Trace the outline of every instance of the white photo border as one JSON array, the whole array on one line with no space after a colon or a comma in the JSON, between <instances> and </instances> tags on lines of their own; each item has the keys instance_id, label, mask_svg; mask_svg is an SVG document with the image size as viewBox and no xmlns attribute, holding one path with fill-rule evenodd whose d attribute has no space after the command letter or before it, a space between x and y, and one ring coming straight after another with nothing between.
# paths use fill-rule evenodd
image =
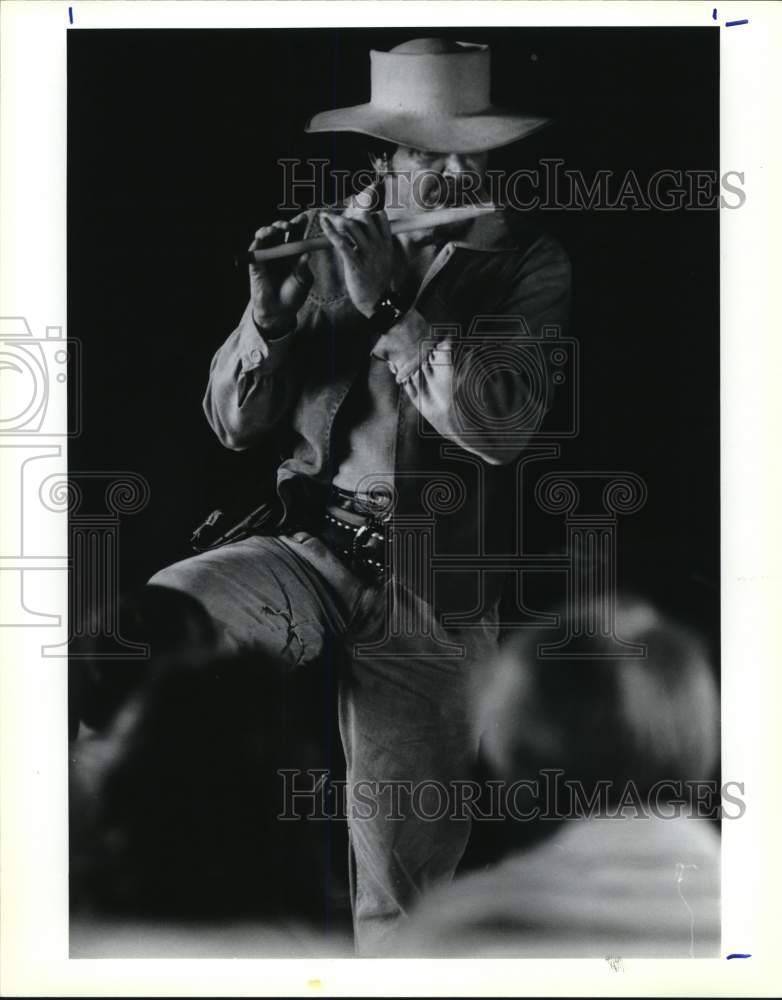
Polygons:
<instances>
[{"instance_id":1,"label":"white photo border","mask_svg":"<svg viewBox=\"0 0 782 1000\"><path fill-rule=\"evenodd\" d=\"M621 972L604 960L361 960L72 960L68 958L66 660L42 657L40 628L0 628L0 719L2 895L2 982L5 995L270 995L283 996L536 995L773 995L780 982L778 923L780 883L780 746L775 717L782 693L774 628L782 603L778 512L782 509L778 456L780 351L778 292L782 258L775 244L782 227L778 188L782 165L779 131L779 53L782 49L782 6L764 3L497 2L135 2L4 0L1 9L0 315L25 317L35 336L66 323L66 38L68 30L117 29L444 25L517 26L700 26L721 32L721 168L744 171L746 202L740 210L721 212L722 652L723 774L745 783L746 815L723 823L723 945L721 958L686 961L624 960ZM44 559L25 600L62 611L61 628L46 631L64 641L67 612L66 574L53 563L68 552L65 515L36 526ZM2 454L3 512L26 504L13 480L14 455ZM17 602L18 573L0 572L3 602ZM45 439L67 473L67 437ZM5 536L0 568L11 567L15 540ZM65 400L57 399L58 417L65 423ZM38 511L23 507L34 526ZM752 958L728 960L737 951Z\"/></svg>"}]
</instances>

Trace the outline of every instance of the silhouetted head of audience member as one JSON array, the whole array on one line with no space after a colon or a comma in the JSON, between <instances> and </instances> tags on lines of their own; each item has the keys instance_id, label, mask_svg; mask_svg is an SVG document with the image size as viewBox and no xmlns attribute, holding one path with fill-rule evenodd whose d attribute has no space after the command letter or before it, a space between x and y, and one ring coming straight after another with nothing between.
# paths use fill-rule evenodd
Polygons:
<instances>
[{"instance_id":1,"label":"silhouetted head of audience member","mask_svg":"<svg viewBox=\"0 0 782 1000\"><path fill-rule=\"evenodd\" d=\"M207 650L160 660L118 712L108 732L81 741L72 748L72 840L71 881L73 906L103 913L162 918L212 918L250 916L259 920L296 919L321 924L328 919L331 894L326 823L277 818L297 805L284 801L282 770L295 771L298 788L313 783L306 769L325 769L318 731L323 719L303 685L308 681L262 653L217 657ZM305 800L297 807L304 815L313 804ZM90 765L89 753L98 753L97 766Z\"/></svg>"},{"instance_id":2,"label":"silhouetted head of audience member","mask_svg":"<svg viewBox=\"0 0 782 1000\"><path fill-rule=\"evenodd\" d=\"M578 649L592 651L594 658L570 658L566 650L548 650L562 633L584 635L587 623L561 612L561 630L536 629L523 632L502 648L494 677L479 706L483 751L494 774L509 782L533 778L543 769L561 769L563 780L579 781L588 791L599 781L610 781L612 794L632 783L642 795L658 782L706 781L713 778L718 754L719 699L713 669L697 636L659 612L644 599L624 597L617 600L615 635L625 642L643 648L622 654L612 637L596 635Z\"/></svg>"},{"instance_id":3,"label":"silhouetted head of audience member","mask_svg":"<svg viewBox=\"0 0 782 1000\"><path fill-rule=\"evenodd\" d=\"M92 729L102 730L109 725L119 709L146 678L156 658L174 655L186 656L216 649L218 638L214 624L203 605L192 596L165 586L148 584L122 595L115 613L108 604L92 609L92 620L86 635L72 640L69 650L69 738L75 739L82 721Z\"/></svg>"}]
</instances>

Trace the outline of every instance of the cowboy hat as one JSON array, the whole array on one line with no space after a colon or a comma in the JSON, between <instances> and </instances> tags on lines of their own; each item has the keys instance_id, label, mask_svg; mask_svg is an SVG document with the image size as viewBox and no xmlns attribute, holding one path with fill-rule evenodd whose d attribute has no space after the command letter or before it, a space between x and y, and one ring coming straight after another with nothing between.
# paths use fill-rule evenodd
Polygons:
<instances>
[{"instance_id":1,"label":"cowboy hat","mask_svg":"<svg viewBox=\"0 0 782 1000\"><path fill-rule=\"evenodd\" d=\"M520 114L493 107L490 101L490 53L488 45L425 38L408 41L387 52L371 50L371 102L317 113L307 124L305 132L351 131L361 133L401 145L437 152L473 153L503 146L533 133L549 123L547 118Z\"/></svg>"}]
</instances>

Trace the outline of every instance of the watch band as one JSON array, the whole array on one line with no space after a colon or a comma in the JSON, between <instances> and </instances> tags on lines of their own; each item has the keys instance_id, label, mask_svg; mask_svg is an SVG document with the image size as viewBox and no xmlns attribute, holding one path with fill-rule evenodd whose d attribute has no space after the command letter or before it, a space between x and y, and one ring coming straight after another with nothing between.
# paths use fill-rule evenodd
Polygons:
<instances>
[{"instance_id":1,"label":"watch band","mask_svg":"<svg viewBox=\"0 0 782 1000\"><path fill-rule=\"evenodd\" d=\"M406 310L398 294L389 288L379 299L370 318L372 325L377 329L387 330L402 318Z\"/></svg>"}]
</instances>

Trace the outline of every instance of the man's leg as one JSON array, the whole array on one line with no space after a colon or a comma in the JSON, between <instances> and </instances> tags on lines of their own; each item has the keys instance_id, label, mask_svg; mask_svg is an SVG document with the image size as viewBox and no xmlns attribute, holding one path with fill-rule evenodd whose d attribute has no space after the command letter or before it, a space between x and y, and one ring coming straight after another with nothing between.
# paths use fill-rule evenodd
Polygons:
<instances>
[{"instance_id":1,"label":"man's leg","mask_svg":"<svg viewBox=\"0 0 782 1000\"><path fill-rule=\"evenodd\" d=\"M352 856L354 924L359 955L377 955L392 947L393 933L426 889L450 880L465 849L470 831L469 810L459 809L458 784L472 779L479 745L474 709L475 695L492 664L497 647L497 625L488 619L481 628L446 632L434 622L432 612L413 595L399 587L396 611L400 634L390 635L384 594L364 617L358 615L348 635L348 668L340 689L340 722L347 763L348 804ZM374 650L357 648L380 641Z\"/></svg>"},{"instance_id":2,"label":"man's leg","mask_svg":"<svg viewBox=\"0 0 782 1000\"><path fill-rule=\"evenodd\" d=\"M292 539L261 536L254 536L190 558L165 568L154 575L149 582L189 594L201 602L218 630L221 645L225 650L258 649L296 665L310 661L319 655L327 632L339 635L343 632L362 585L316 540L301 533ZM305 545L318 547L315 561Z\"/></svg>"}]
</instances>

